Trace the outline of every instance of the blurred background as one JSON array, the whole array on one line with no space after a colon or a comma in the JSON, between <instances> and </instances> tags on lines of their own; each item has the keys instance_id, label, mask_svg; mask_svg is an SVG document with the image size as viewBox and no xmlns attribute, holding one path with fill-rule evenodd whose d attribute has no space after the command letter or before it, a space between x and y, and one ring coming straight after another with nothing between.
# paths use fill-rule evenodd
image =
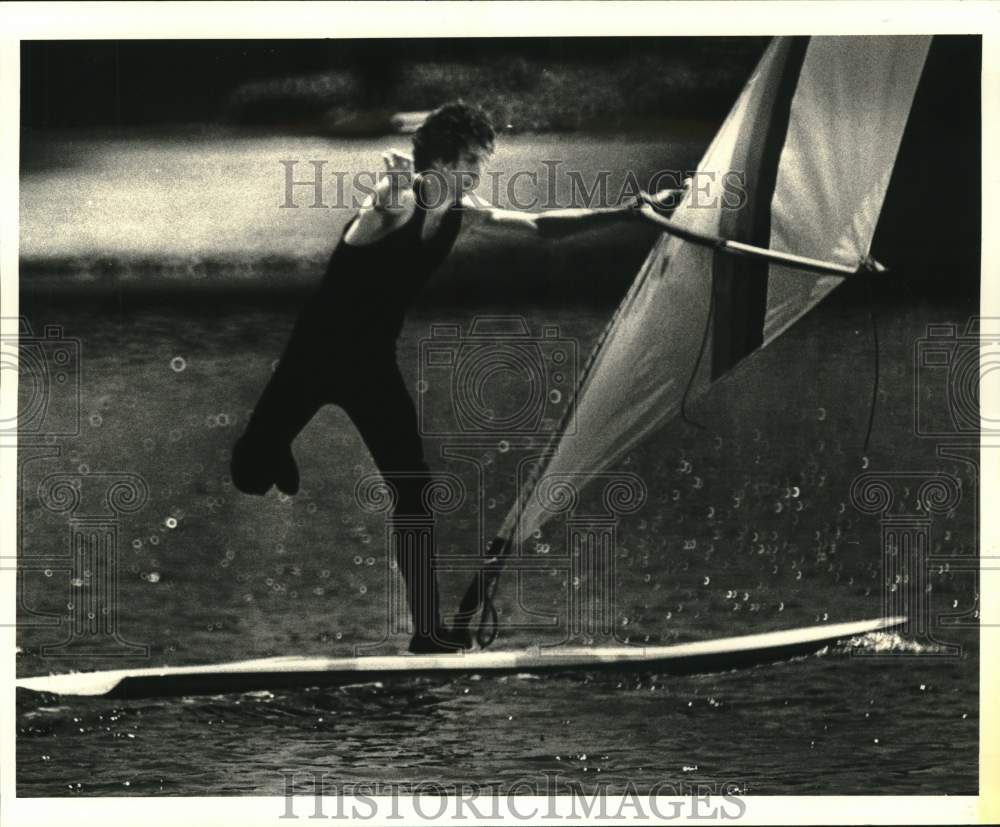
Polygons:
<instances>
[{"instance_id":1,"label":"blurred background","mask_svg":"<svg viewBox=\"0 0 1000 827\"><path fill-rule=\"evenodd\" d=\"M693 166L766 45L766 38L525 38L432 40L192 41L35 42L23 44L21 227L22 292L50 296L82 288L87 296L125 291L131 297L150 289L238 287L241 294L265 289L269 300L314 283L351 209L310 209L311 194L301 186L295 194L301 209L285 209L285 160L295 161L295 180L309 179L312 161L322 159L330 196L337 173L353 177L382 170L381 152L392 147L405 149L422 113L456 97L484 106L498 129L498 150L491 169L504 178L498 194L485 185L481 194L508 207L507 181L521 171L520 199L547 195L522 178L525 171L548 181L544 162L561 164L554 185L565 206L571 170L591 188L601 170L609 172L612 202L629 174L644 188L656 171ZM629 283L656 231L638 227L596 234L559 245L493 243L487 250L461 244L427 294L439 298L511 298L511 290L532 299L613 301Z\"/></svg>"},{"instance_id":2,"label":"blurred background","mask_svg":"<svg viewBox=\"0 0 1000 827\"><path fill-rule=\"evenodd\" d=\"M395 112L432 108L457 96L480 102L499 124L519 133L627 130L661 131L678 110L691 118L723 115L765 46L768 38L552 38L391 39L271 41L94 41L25 43L22 66L23 126L32 129L226 123L287 132L291 130L338 136L382 134Z\"/></svg>"}]
</instances>

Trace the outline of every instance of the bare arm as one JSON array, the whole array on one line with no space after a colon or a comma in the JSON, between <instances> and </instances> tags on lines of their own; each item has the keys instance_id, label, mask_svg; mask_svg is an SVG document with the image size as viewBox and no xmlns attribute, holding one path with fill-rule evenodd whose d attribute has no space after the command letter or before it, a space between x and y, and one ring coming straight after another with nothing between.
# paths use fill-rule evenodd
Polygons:
<instances>
[{"instance_id":1,"label":"bare arm","mask_svg":"<svg viewBox=\"0 0 1000 827\"><path fill-rule=\"evenodd\" d=\"M511 233L524 237L531 236L550 239L558 239L592 229L634 220L642 215L639 210L643 203L649 203L661 207L665 206L677 190L665 190L653 195L644 193L629 199L621 205L602 208L574 208L549 210L537 213L497 208L472 193L463 197L467 224L475 231L499 234L509 237Z\"/></svg>"}]
</instances>

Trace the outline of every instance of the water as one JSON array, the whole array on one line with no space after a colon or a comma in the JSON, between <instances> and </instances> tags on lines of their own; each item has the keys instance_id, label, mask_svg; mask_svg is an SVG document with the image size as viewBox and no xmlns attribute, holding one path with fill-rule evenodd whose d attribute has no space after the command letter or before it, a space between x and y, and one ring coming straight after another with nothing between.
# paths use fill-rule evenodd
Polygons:
<instances>
[{"instance_id":1,"label":"water","mask_svg":"<svg viewBox=\"0 0 1000 827\"><path fill-rule=\"evenodd\" d=\"M877 617L882 586L879 520L850 505L849 484L861 470L940 470L961 480L965 493L957 508L932 520L931 553L948 559L931 570L931 608L967 620L965 629L938 625L938 639L962 645L961 656L947 657L926 641L885 637L788 663L729 673L682 678L490 678L149 701L66 699L17 693L17 783L19 796L282 794L286 771L297 770L295 791L309 791L311 771L336 781L545 784L547 774L584 788L731 783L751 794L973 794L977 791L978 661L975 576L958 565L975 560L975 476L970 464L936 457L933 443L913 436L914 343L928 321L962 321L963 307L896 307L883 317L879 405L869 455L860 454L871 391L871 339L864 308L835 298L692 408L691 417L702 425L668 427L619 465L645 479L650 496L644 508L620 519L616 543L613 624L618 640L670 642ZM20 527L24 588L19 614L17 674L301 654L348 655L385 634L386 570L382 516L363 512L352 499L356 480L375 469L342 411L323 410L295 443L304 489L296 498L242 496L228 482L227 458L286 336L294 314L284 307L113 310L52 305L32 310L33 328L55 323L81 342L81 434L59 443L21 444ZM148 503L119 520L119 630L126 640L150 645L150 658L41 657L40 646L62 641L67 628L42 625L41 613L63 616L82 589L53 560L66 547L67 518L43 508L36 494L40 481L58 471L81 478L83 512L98 513L108 472L139 474L149 489ZM519 450L480 445L475 463L440 455L441 441L425 440L431 465L474 485L476 467L487 468L485 510L469 502L439 527L439 548L458 557L472 555L480 529L488 535L502 519ZM530 612L562 616L573 584L563 525L553 520L531 552L548 564L524 581L520 609L508 576L497 598L503 624L531 621ZM587 352L608 314L608 308L506 307L523 313L533 331L552 323ZM470 321L471 310L425 308L411 315L400 344L400 364L412 388L418 380L419 340L433 323ZM555 629L501 630L499 648L557 642L565 635ZM432 419L451 416L448 395L431 389L424 402ZM445 605L454 605L468 575L444 574ZM402 650L404 635L390 635L380 650ZM599 494L582 497L580 511L597 508ZM606 643L599 633L574 638ZM66 398L50 414L66 414Z\"/></svg>"}]
</instances>

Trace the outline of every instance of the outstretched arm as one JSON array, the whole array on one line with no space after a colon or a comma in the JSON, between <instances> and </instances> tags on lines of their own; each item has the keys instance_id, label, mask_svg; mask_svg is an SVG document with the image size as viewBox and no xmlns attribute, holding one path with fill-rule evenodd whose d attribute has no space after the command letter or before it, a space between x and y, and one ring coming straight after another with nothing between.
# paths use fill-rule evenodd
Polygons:
<instances>
[{"instance_id":1,"label":"outstretched arm","mask_svg":"<svg viewBox=\"0 0 1000 827\"><path fill-rule=\"evenodd\" d=\"M664 190L653 195L642 193L629 199L620 205L602 208L574 208L549 210L537 213L497 208L473 194L463 196L463 205L467 210L467 222L477 231L495 232L507 236L512 232L522 235L553 239L557 239L596 228L634 220L641 216L640 208L645 202L661 208L668 207L672 198L681 191L675 190Z\"/></svg>"}]
</instances>

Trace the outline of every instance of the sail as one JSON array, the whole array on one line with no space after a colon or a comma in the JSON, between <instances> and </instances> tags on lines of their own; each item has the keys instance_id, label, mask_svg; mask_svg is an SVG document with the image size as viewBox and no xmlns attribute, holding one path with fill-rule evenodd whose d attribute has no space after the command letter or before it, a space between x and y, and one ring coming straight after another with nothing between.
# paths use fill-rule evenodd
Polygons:
<instances>
[{"instance_id":1,"label":"sail","mask_svg":"<svg viewBox=\"0 0 1000 827\"><path fill-rule=\"evenodd\" d=\"M696 232L851 266L867 256L908 115L930 44L930 37L845 37L783 38L773 40L700 163L695 181L671 221ZM685 394L694 399L741 360L777 337L842 281L838 277L811 274L759 259L726 255L704 246L666 234L657 241L591 357L568 415L574 420L555 441L536 475L570 475L577 485L616 462L643 439L678 414ZM541 526L549 515L528 485L506 518L499 537L520 542Z\"/></svg>"}]
</instances>

